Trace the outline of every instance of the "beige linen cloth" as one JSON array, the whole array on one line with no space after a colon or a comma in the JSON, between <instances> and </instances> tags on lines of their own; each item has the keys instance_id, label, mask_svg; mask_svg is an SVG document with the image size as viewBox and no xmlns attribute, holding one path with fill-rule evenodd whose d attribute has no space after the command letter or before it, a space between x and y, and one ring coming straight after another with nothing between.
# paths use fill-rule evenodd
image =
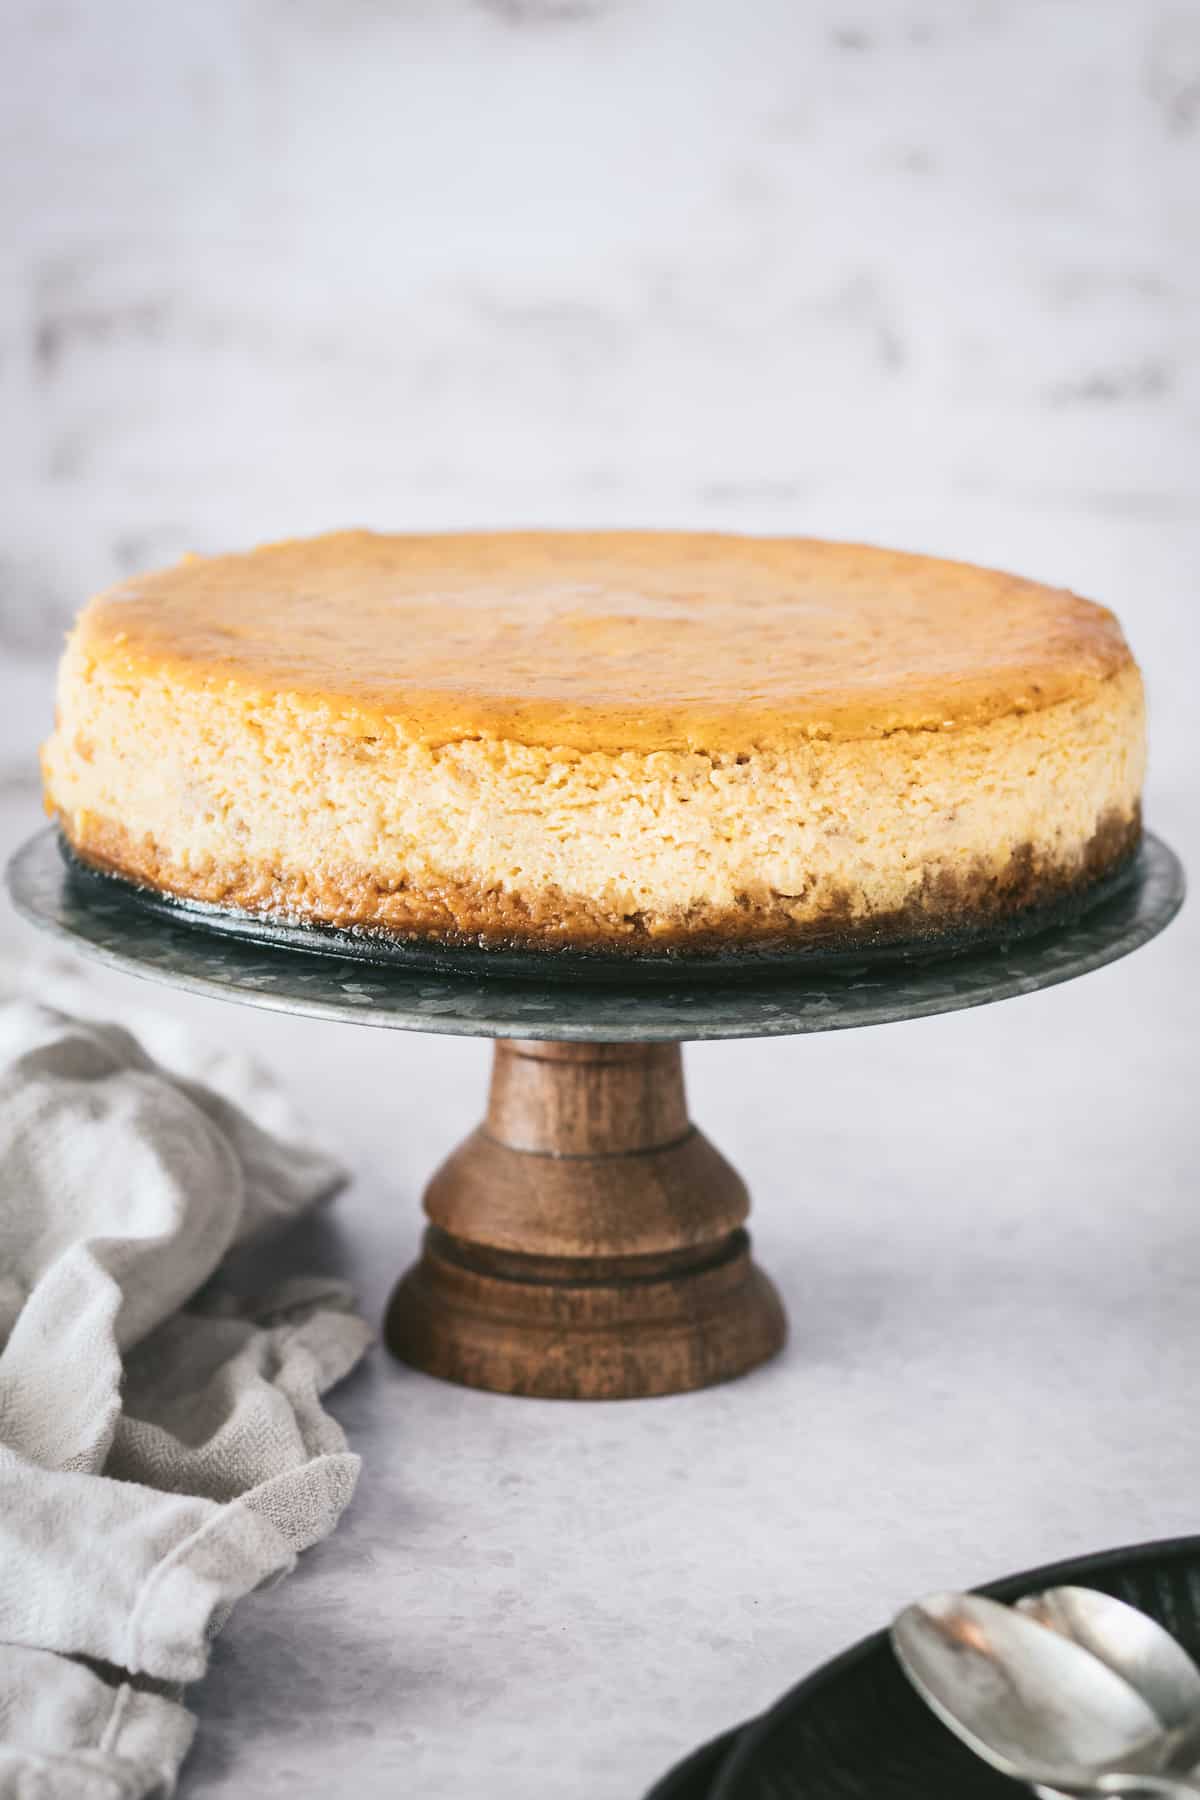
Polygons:
<instances>
[{"instance_id":1,"label":"beige linen cloth","mask_svg":"<svg viewBox=\"0 0 1200 1800\"><path fill-rule=\"evenodd\" d=\"M165 1066L121 1026L86 1022L28 997L29 979L0 964L0 1800L132 1800L171 1793L195 1724L179 1695L205 1671L211 1640L240 1596L292 1568L298 1552L331 1531L353 1491L359 1464L320 1397L360 1359L370 1335L342 1284L324 1279L291 1282L253 1301L237 1301L211 1280L230 1250L288 1222L337 1190L342 1172L325 1154L296 1140L278 1091L242 1059L201 1056L168 1025L146 1024ZM39 970L38 994L71 989L72 976Z\"/></svg>"}]
</instances>

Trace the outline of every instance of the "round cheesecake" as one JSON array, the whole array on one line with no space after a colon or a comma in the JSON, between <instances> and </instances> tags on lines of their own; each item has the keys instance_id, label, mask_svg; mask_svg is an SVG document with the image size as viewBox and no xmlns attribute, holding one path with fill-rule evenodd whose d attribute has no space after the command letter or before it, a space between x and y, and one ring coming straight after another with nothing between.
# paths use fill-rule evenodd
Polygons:
<instances>
[{"instance_id":1,"label":"round cheesecake","mask_svg":"<svg viewBox=\"0 0 1200 1800\"><path fill-rule=\"evenodd\" d=\"M968 565L841 543L677 533L548 533L392 536L353 531L203 558L126 582L93 600L76 623L61 664L56 727L43 753L47 806L84 860L157 890L234 909L449 942L641 950L883 944L969 930L1081 893L1131 855L1139 835L1145 735L1141 678L1114 616L1072 593Z\"/></svg>"}]
</instances>

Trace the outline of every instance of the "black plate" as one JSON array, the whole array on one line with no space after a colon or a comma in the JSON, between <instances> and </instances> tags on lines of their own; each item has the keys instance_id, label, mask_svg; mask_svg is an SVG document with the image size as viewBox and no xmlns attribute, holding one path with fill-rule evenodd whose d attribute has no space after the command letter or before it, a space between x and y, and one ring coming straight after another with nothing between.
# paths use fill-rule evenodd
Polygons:
<instances>
[{"instance_id":1,"label":"black plate","mask_svg":"<svg viewBox=\"0 0 1200 1800\"><path fill-rule=\"evenodd\" d=\"M673 1767L654 1785L644 1800L708 1800L716 1778L735 1745L748 1727L735 1727L702 1745Z\"/></svg>"},{"instance_id":2,"label":"black plate","mask_svg":"<svg viewBox=\"0 0 1200 1800\"><path fill-rule=\"evenodd\" d=\"M1045 906L1028 908L987 924L933 932L916 939L858 943L854 945L758 948L747 946L720 952L685 950L631 953L560 948L507 948L479 943L447 944L428 939L407 939L369 928L345 928L277 918L172 896L95 868L80 859L60 833L59 848L78 885L110 895L118 891L143 913L252 944L329 955L415 971L558 981L628 984L630 980L677 981L681 976L726 982L768 974L809 976L879 966L918 964L1019 942L1070 924L1131 887L1140 867L1138 851L1090 887Z\"/></svg>"},{"instance_id":3,"label":"black plate","mask_svg":"<svg viewBox=\"0 0 1200 1800\"><path fill-rule=\"evenodd\" d=\"M800 1683L759 1719L692 1754L653 1789L646 1800L1019 1800L1028 1800L1029 1788L998 1776L962 1746L917 1697L894 1659L886 1631L856 1645ZM1200 1659L1200 1537L1187 1537L1091 1555L1006 1578L979 1590L1007 1602L1046 1587L1068 1583L1098 1588L1146 1611Z\"/></svg>"}]
</instances>

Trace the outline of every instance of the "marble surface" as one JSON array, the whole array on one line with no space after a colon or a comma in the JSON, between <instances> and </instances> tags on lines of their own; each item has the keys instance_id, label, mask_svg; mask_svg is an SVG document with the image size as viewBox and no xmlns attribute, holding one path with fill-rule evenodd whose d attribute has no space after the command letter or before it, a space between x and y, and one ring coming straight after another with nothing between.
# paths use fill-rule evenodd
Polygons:
<instances>
[{"instance_id":1,"label":"marble surface","mask_svg":"<svg viewBox=\"0 0 1200 1800\"><path fill-rule=\"evenodd\" d=\"M0 203L0 851L37 825L32 750L49 716L52 656L80 597L115 576L176 554L334 524L645 523L822 532L966 556L1063 582L1118 609L1147 673L1153 714L1149 823L1200 868L1194 753L1200 547L1200 14L1190 0L753 0L416 0L212 0L204 7L21 0L7 12L0 110L8 182ZM921 1589L975 1581L1052 1557L1200 1526L1197 1068L1200 912L1194 905L1155 944L1083 981L976 1012L804 1039L695 1046L688 1054L693 1111L752 1184L758 1249L791 1308L793 1339L781 1359L733 1387L664 1401L585 1407L494 1398L444 1387L375 1355L334 1402L366 1465L352 1513L288 1584L243 1605L219 1640L184 1799L335 1793L431 1800L632 1800L683 1748L754 1709ZM271 1263L346 1270L374 1317L417 1241L421 1184L482 1108L486 1045L276 1017L98 974L88 990L98 1010L154 1005L277 1066L356 1175L343 1201ZM0 951L44 953L3 906Z\"/></svg>"}]
</instances>

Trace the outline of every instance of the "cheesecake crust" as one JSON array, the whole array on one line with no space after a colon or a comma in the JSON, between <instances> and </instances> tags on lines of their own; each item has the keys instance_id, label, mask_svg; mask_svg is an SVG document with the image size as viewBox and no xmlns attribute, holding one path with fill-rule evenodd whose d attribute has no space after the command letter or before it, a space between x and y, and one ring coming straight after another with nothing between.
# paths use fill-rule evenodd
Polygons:
<instances>
[{"instance_id":1,"label":"cheesecake crust","mask_svg":"<svg viewBox=\"0 0 1200 1800\"><path fill-rule=\"evenodd\" d=\"M172 862L119 825L91 817L71 850L91 867L162 894L260 916L383 933L403 939L436 940L448 945L543 950L720 952L737 946L757 950L835 950L921 944L969 927L983 929L1074 898L1121 867L1135 853L1141 838L1140 807L1127 818L1114 811L1103 818L1072 869L1048 862L1033 843L1021 844L1000 873L984 859L965 869L928 875L906 904L885 913L863 914L851 889L833 893L819 921L797 924L786 896L750 899L728 910L700 906L652 921L634 914L619 920L578 896L548 888L533 898L459 881L417 890L385 886L370 871L344 871L335 882L244 865L213 865L203 876Z\"/></svg>"},{"instance_id":2,"label":"cheesecake crust","mask_svg":"<svg viewBox=\"0 0 1200 1800\"><path fill-rule=\"evenodd\" d=\"M217 906L447 942L638 951L887 944L986 925L1082 892L1131 853L1139 834L1145 727L1141 679L1113 615L1071 594L965 565L821 542L656 534L561 534L408 539L345 533L232 557L198 559L110 591L86 608L63 655L56 728L43 754L47 806L81 858L150 887Z\"/></svg>"}]
</instances>

